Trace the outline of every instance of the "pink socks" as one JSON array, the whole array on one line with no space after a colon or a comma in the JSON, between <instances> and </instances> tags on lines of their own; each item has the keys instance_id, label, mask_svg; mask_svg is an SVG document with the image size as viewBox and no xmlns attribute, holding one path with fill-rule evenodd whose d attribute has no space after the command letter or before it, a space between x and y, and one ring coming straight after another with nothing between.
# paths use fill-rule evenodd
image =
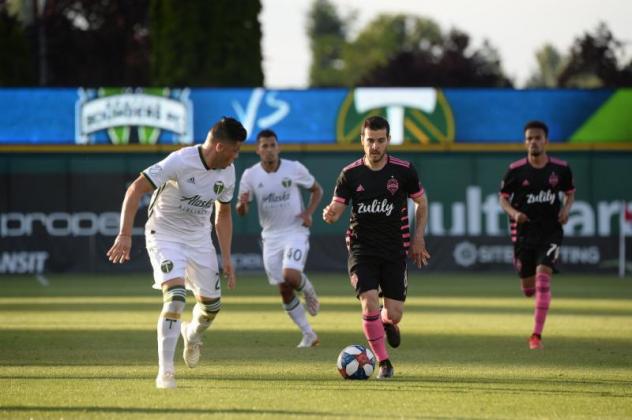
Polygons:
<instances>
[{"instance_id":1,"label":"pink socks","mask_svg":"<svg viewBox=\"0 0 632 420\"><path fill-rule=\"evenodd\" d=\"M541 335L547 315L551 300L550 283L551 276L546 273L536 273L536 286L535 309L534 317L535 323L533 334Z\"/></svg>"},{"instance_id":2,"label":"pink socks","mask_svg":"<svg viewBox=\"0 0 632 420\"><path fill-rule=\"evenodd\" d=\"M366 313L363 314L363 330L365 335L372 350L379 361L385 360L389 358L388 354L385 347L384 338L385 333L379 310L374 312Z\"/></svg>"}]
</instances>

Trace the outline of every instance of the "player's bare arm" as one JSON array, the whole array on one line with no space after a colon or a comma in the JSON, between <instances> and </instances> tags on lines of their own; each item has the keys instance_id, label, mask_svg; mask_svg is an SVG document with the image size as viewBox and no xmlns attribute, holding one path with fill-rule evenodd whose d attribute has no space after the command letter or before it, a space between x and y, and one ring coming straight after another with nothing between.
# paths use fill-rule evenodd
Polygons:
<instances>
[{"instance_id":1,"label":"player's bare arm","mask_svg":"<svg viewBox=\"0 0 632 420\"><path fill-rule=\"evenodd\" d=\"M499 201L501 208L505 211L508 216L519 224L524 223L529 221L528 216L512 207L507 197L500 195Z\"/></svg>"},{"instance_id":2,"label":"player's bare arm","mask_svg":"<svg viewBox=\"0 0 632 420\"><path fill-rule=\"evenodd\" d=\"M347 206L344 204L334 200L328 205L323 209L323 219L327 224L332 224L338 221L340 217L344 212Z\"/></svg>"},{"instance_id":3,"label":"player's bare arm","mask_svg":"<svg viewBox=\"0 0 632 420\"><path fill-rule=\"evenodd\" d=\"M249 209L250 192L243 192L239 197L236 207L236 211L239 216L244 216L248 213Z\"/></svg>"},{"instance_id":4,"label":"player's bare arm","mask_svg":"<svg viewBox=\"0 0 632 420\"><path fill-rule=\"evenodd\" d=\"M111 262L116 263L121 263L129 261L132 241L131 237L135 216L138 209L141 198L145 194L153 191L153 187L149 181L141 174L128 188L125 195L122 206L119 232L112 246L106 254Z\"/></svg>"},{"instance_id":5,"label":"player's bare arm","mask_svg":"<svg viewBox=\"0 0 632 420\"><path fill-rule=\"evenodd\" d=\"M216 233L222 258L223 275L226 279L228 288L233 290L236 286L236 276L232 264L231 255L232 233L232 222L231 207L230 203L222 203L218 201L215 205L216 216L215 221Z\"/></svg>"},{"instance_id":6,"label":"player's bare arm","mask_svg":"<svg viewBox=\"0 0 632 420\"><path fill-rule=\"evenodd\" d=\"M415 216L416 224L411 247L411 257L415 264L419 267L427 265L430 258L430 255L426 248L424 234L427 222L428 208L428 201L425 192L422 196L413 199L415 206Z\"/></svg>"},{"instance_id":7,"label":"player's bare arm","mask_svg":"<svg viewBox=\"0 0 632 420\"><path fill-rule=\"evenodd\" d=\"M559 213L558 221L562 224L566 224L568 221L570 211L571 207L574 202L575 198L575 191L571 191L565 193L563 205Z\"/></svg>"},{"instance_id":8,"label":"player's bare arm","mask_svg":"<svg viewBox=\"0 0 632 420\"><path fill-rule=\"evenodd\" d=\"M308 204L306 209L297 216L303 219L303 226L307 227L311 227L312 223L312 216L317 207L322 199L323 193L322 187L320 185L316 180L313 186L307 190L311 191L310 192L310 196Z\"/></svg>"}]
</instances>

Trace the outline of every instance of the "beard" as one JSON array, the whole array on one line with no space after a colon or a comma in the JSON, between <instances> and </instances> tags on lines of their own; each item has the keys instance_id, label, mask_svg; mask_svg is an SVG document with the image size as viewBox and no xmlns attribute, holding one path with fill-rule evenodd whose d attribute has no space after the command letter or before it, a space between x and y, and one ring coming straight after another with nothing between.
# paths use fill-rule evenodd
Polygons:
<instances>
[{"instance_id":1,"label":"beard","mask_svg":"<svg viewBox=\"0 0 632 420\"><path fill-rule=\"evenodd\" d=\"M381 153L369 153L368 158L371 162L380 162L384 157L385 156L385 152Z\"/></svg>"}]
</instances>

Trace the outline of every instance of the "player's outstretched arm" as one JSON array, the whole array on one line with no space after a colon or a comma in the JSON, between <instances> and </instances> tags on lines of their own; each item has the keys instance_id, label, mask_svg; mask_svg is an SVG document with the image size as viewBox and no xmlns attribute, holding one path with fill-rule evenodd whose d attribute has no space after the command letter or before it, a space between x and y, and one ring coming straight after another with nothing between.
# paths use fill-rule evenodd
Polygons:
<instances>
[{"instance_id":1,"label":"player's outstretched arm","mask_svg":"<svg viewBox=\"0 0 632 420\"><path fill-rule=\"evenodd\" d=\"M323 194L322 188L318 182L314 180L314 185L309 189L310 193L310 196L308 204L305 210L297 216L303 219L303 226L311 227L312 223L312 215L316 209L322 198Z\"/></svg>"},{"instance_id":2,"label":"player's outstretched arm","mask_svg":"<svg viewBox=\"0 0 632 420\"><path fill-rule=\"evenodd\" d=\"M565 192L564 198L564 202L562 207L559 213L558 221L562 224L567 224L571 207L575 200L575 191Z\"/></svg>"},{"instance_id":3,"label":"player's outstretched arm","mask_svg":"<svg viewBox=\"0 0 632 420\"><path fill-rule=\"evenodd\" d=\"M243 192L239 197L236 207L236 211L239 216L244 216L248 213L249 207L250 193L248 192Z\"/></svg>"},{"instance_id":4,"label":"player's outstretched arm","mask_svg":"<svg viewBox=\"0 0 632 420\"><path fill-rule=\"evenodd\" d=\"M138 209L140 201L143 195L153 190L151 183L141 174L128 188L123 201L121 213L119 233L115 239L114 243L106 254L111 262L116 263L122 263L130 259L130 255L132 240L131 238L135 215Z\"/></svg>"},{"instance_id":5,"label":"player's outstretched arm","mask_svg":"<svg viewBox=\"0 0 632 420\"><path fill-rule=\"evenodd\" d=\"M235 289L237 280L235 272L232 263L231 255L232 235L232 222L231 207L230 203L222 203L218 201L215 205L215 210L216 214L215 223L216 233L222 258L223 275L227 281L227 285L229 289Z\"/></svg>"},{"instance_id":6,"label":"player's outstretched arm","mask_svg":"<svg viewBox=\"0 0 632 420\"><path fill-rule=\"evenodd\" d=\"M342 215L345 210L347 206L344 204L334 200L323 209L323 219L326 223L330 224L334 223L339 220L340 216Z\"/></svg>"},{"instance_id":7,"label":"player's outstretched arm","mask_svg":"<svg viewBox=\"0 0 632 420\"><path fill-rule=\"evenodd\" d=\"M430 258L430 255L426 248L424 235L427 222L428 208L428 201L425 193L420 196L412 200L415 202L415 222L416 220L415 230L411 246L411 258L418 267L427 265Z\"/></svg>"}]
</instances>

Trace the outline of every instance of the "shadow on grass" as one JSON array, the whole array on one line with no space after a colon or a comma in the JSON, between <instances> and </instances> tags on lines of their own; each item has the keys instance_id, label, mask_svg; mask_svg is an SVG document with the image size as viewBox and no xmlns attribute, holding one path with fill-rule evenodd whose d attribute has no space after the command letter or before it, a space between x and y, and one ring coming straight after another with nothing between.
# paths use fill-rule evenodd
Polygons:
<instances>
[{"instance_id":1,"label":"shadow on grass","mask_svg":"<svg viewBox=\"0 0 632 420\"><path fill-rule=\"evenodd\" d=\"M128 414L155 414L168 415L166 414L185 415L189 414L198 415L254 415L303 416L313 417L328 416L344 416L343 412L338 413L288 410L254 409L248 409L228 408L224 409L202 408L162 408L140 407L97 407L89 406L67 407L43 406L1 406L0 413L5 412L13 413L28 412L69 413L77 414L78 413L98 413L117 414L121 415Z\"/></svg>"},{"instance_id":2,"label":"shadow on grass","mask_svg":"<svg viewBox=\"0 0 632 420\"><path fill-rule=\"evenodd\" d=\"M66 297L99 296L151 296L152 279L150 273L109 275L101 274L49 274L50 287L42 287L33 276L0 275L0 284L3 288L3 297L54 296ZM513 274L492 274L450 273L442 274L411 271L409 278L409 296L430 297L469 297L473 298L512 297L520 296L519 279ZM554 277L552 285L554 295L560 297L592 299L602 299L606 298L619 299L632 297L628 279L619 279L612 276L596 275L575 275L563 273ZM353 292L344 272L309 275L321 296L348 296L353 300ZM275 289L268 284L263 274L248 274L240 273L237 290L233 291L225 291L225 295L238 297L246 295L271 296L275 294Z\"/></svg>"},{"instance_id":3,"label":"shadow on grass","mask_svg":"<svg viewBox=\"0 0 632 420\"><path fill-rule=\"evenodd\" d=\"M63 302L14 303L5 301L0 308L0 313L5 312L45 313L66 312L86 313L123 312L151 312L157 316L162 306L162 300L157 297L155 303L74 303L70 304ZM407 302L405 308L407 313L456 314L488 314L495 315L514 314L521 315L530 314L533 307L533 299L524 299L524 302L513 306L499 306L491 304L484 306L474 303L462 303L457 306L438 303L417 303ZM592 308L587 305L583 307L555 307L555 299L551 308L551 314L577 316L632 317L632 304L627 308ZM223 314L229 315L230 311L253 312L253 318L262 313L282 313L283 309L279 298L279 303L254 303L230 301L230 299L225 299L223 303ZM324 300L321 305L321 314L331 311L355 314L359 312L359 303L350 297L348 303L329 303ZM190 296L187 300L189 310L193 305L194 299Z\"/></svg>"},{"instance_id":4,"label":"shadow on grass","mask_svg":"<svg viewBox=\"0 0 632 420\"><path fill-rule=\"evenodd\" d=\"M546 367L563 368L630 368L632 364L631 340L622 338L597 339L552 336L545 339L545 350L535 352L528 349L525 336L520 335L510 336L406 333L404 329L401 347L391 352L395 361L407 363L441 365L448 367L475 365L480 366L522 368L526 366L534 369ZM155 364L156 339L155 332L148 330L56 330L32 329L28 330L0 330L0 365L11 366L45 366L68 365L91 366L127 366ZM357 332L321 331L321 346L313 349L295 349L300 337L299 331L271 330L246 330L232 331L216 329L206 332L204 349L208 363L257 366L262 363L282 363L288 360L299 363L334 363L340 349L352 343L364 343L365 340L359 327Z\"/></svg>"}]
</instances>

